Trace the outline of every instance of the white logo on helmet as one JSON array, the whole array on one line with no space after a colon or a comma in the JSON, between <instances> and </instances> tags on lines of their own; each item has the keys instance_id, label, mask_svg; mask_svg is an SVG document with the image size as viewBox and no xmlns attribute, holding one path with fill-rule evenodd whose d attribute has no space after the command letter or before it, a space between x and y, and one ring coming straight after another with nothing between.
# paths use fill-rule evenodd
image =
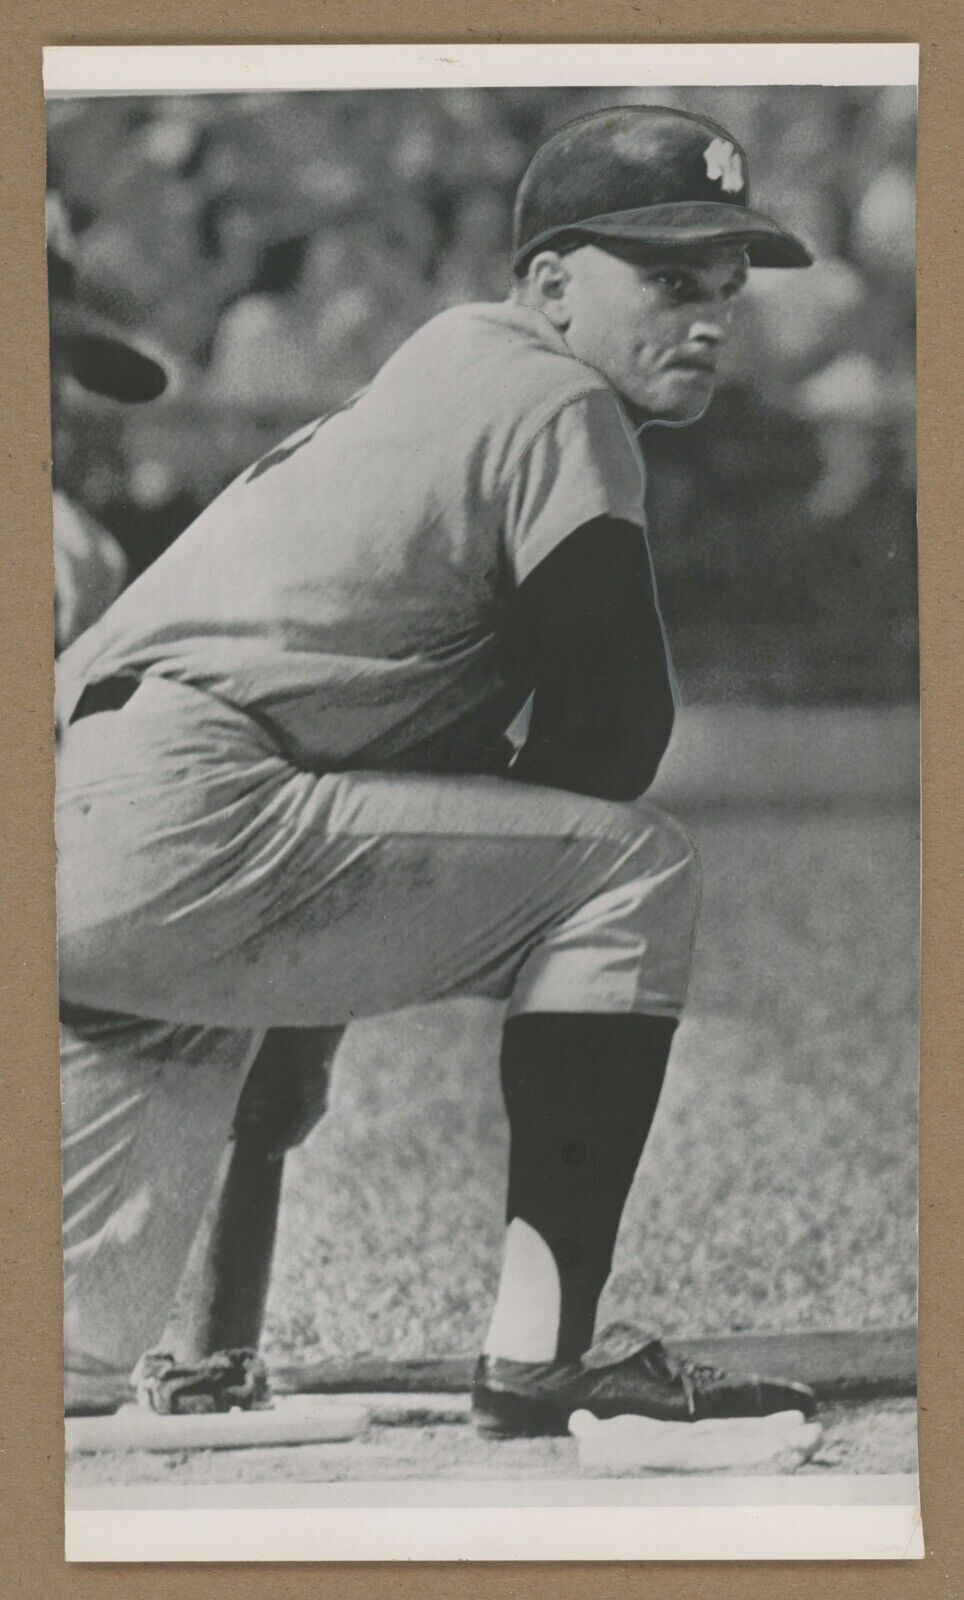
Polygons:
<instances>
[{"instance_id":1,"label":"white logo on helmet","mask_svg":"<svg viewBox=\"0 0 964 1600\"><path fill-rule=\"evenodd\" d=\"M704 151L708 177L712 180L719 180L725 193L736 193L743 189L745 180L742 157L730 141L716 137Z\"/></svg>"}]
</instances>

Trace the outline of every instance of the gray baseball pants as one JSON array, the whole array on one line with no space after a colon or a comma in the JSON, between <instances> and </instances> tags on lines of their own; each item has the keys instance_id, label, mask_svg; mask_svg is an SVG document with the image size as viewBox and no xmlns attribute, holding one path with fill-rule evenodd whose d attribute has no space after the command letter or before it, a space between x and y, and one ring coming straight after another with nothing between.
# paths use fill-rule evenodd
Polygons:
<instances>
[{"instance_id":1,"label":"gray baseball pants","mask_svg":"<svg viewBox=\"0 0 964 1600\"><path fill-rule=\"evenodd\" d=\"M700 877L691 838L679 824L646 802L618 805L499 779L353 771L319 775L290 766L265 731L241 712L194 688L149 678L123 708L86 717L64 732L57 788L58 904L62 1042L66 1358L68 1377L93 1384L127 1370L162 1330L231 1125L246 1075L270 1027L334 1025L424 1002L469 995L504 999L510 1012L634 1012L676 1017L683 1005L694 936Z\"/></svg>"}]
</instances>

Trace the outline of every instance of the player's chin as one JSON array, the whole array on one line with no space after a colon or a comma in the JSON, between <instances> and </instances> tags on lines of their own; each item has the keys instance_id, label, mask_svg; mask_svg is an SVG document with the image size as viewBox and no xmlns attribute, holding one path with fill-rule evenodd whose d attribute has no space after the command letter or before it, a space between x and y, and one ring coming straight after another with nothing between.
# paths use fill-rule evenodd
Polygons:
<instances>
[{"instance_id":1,"label":"player's chin","mask_svg":"<svg viewBox=\"0 0 964 1600\"><path fill-rule=\"evenodd\" d=\"M704 414L712 397L716 380L716 372L700 367L678 367L662 375L658 393L650 397L653 414L660 420L679 423L694 422Z\"/></svg>"}]
</instances>

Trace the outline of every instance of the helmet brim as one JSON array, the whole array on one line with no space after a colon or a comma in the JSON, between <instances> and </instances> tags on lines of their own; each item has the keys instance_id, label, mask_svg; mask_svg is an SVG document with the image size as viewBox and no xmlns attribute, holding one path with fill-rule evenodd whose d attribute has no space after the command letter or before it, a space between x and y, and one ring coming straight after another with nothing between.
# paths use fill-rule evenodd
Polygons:
<instances>
[{"instance_id":1,"label":"helmet brim","mask_svg":"<svg viewBox=\"0 0 964 1600\"><path fill-rule=\"evenodd\" d=\"M565 237L610 238L636 242L654 249L676 250L718 243L743 244L751 267L803 268L812 265L814 257L802 241L768 216L746 206L702 201L659 205L591 217L549 229L520 246L513 257L513 268L517 273L536 252Z\"/></svg>"},{"instance_id":2,"label":"helmet brim","mask_svg":"<svg viewBox=\"0 0 964 1600\"><path fill-rule=\"evenodd\" d=\"M120 329L106 319L75 305L52 305L51 310L51 331L71 375L80 386L95 394L127 403L145 403L158 398L169 385L169 372L161 361L134 342Z\"/></svg>"}]
</instances>

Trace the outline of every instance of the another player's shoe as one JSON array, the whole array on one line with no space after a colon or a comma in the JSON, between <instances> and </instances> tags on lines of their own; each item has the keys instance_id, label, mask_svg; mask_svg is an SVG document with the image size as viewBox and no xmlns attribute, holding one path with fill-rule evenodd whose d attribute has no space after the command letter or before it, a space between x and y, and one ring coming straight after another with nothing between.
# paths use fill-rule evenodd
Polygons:
<instances>
[{"instance_id":1,"label":"another player's shoe","mask_svg":"<svg viewBox=\"0 0 964 1600\"><path fill-rule=\"evenodd\" d=\"M527 1363L486 1356L480 1359L474 1380L472 1405L475 1422L482 1432L500 1435L565 1435L569 1430L569 1418L580 1409L600 1419L635 1414L664 1422L694 1422L712 1419L757 1418L791 1410L810 1418L817 1407L814 1392L803 1384L757 1376L728 1374L712 1366L693 1363L671 1355L657 1339L625 1324L614 1324L577 1362Z\"/></svg>"}]
</instances>

